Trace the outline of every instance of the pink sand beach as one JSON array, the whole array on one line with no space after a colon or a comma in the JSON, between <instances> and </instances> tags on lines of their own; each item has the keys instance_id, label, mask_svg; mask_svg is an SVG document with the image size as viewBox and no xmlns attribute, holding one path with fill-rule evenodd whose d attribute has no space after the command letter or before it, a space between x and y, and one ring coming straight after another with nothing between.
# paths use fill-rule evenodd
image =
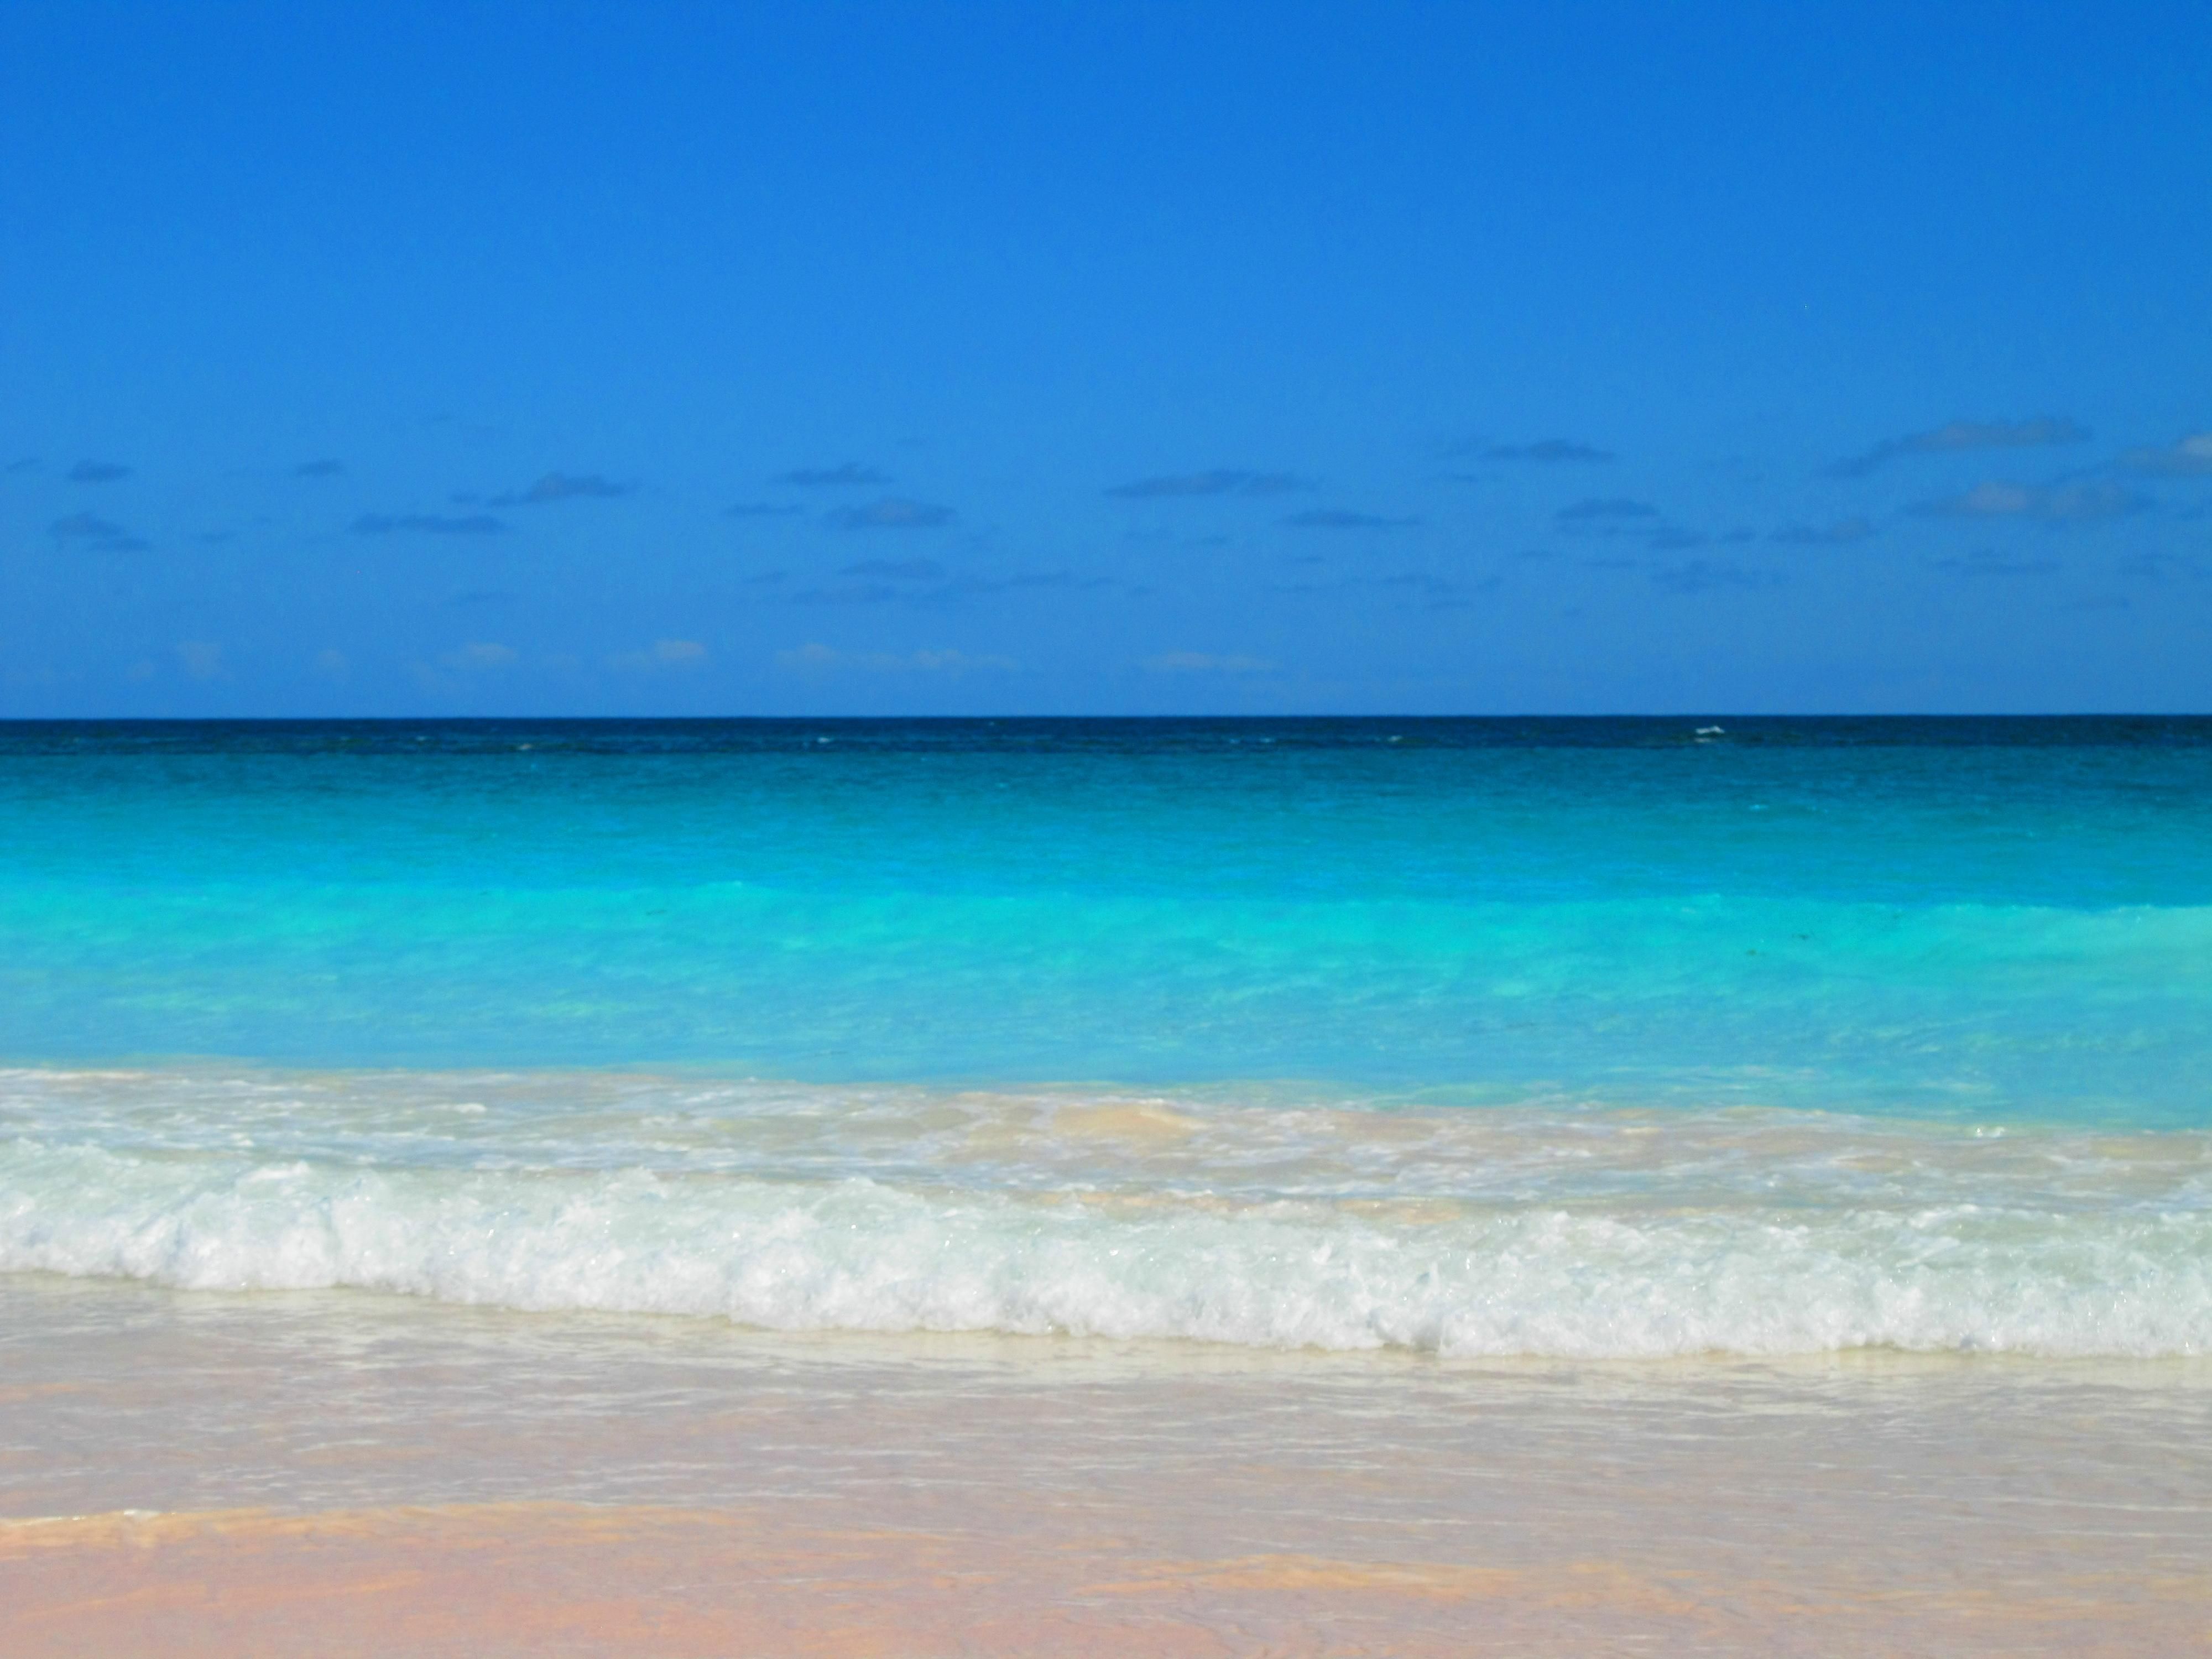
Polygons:
<instances>
[{"instance_id":1,"label":"pink sand beach","mask_svg":"<svg viewBox=\"0 0 2212 1659\"><path fill-rule=\"evenodd\" d=\"M2212 1643L2212 1370L2192 1361L2063 1366L1992 1359L1471 1364L1372 1355L1270 1354L1036 1340L771 1337L689 1322L489 1313L353 1295L217 1296L21 1276L0 1283L0 1588L9 1655L935 1655L2165 1653Z\"/></svg>"}]
</instances>

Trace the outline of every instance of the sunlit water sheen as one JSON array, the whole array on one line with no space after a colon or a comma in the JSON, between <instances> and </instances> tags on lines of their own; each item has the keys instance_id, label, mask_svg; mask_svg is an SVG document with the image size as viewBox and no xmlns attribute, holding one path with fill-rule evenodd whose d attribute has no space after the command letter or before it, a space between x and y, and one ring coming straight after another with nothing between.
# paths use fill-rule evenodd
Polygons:
<instances>
[{"instance_id":1,"label":"sunlit water sheen","mask_svg":"<svg viewBox=\"0 0 2212 1659\"><path fill-rule=\"evenodd\" d=\"M2212 1338L2212 721L524 723L0 728L0 1268L140 1278L196 1289L353 1287L524 1309L657 1312L786 1329L1050 1333L1477 1356L1784 1355L1876 1346L2063 1356L2191 1356Z\"/></svg>"}]
</instances>

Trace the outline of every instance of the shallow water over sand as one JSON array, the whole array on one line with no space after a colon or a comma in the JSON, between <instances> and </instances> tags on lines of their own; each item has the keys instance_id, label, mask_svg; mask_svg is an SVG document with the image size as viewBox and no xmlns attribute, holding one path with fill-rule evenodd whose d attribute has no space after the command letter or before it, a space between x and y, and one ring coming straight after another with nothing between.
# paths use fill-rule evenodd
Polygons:
<instances>
[{"instance_id":1,"label":"shallow water over sand","mask_svg":"<svg viewBox=\"0 0 2212 1659\"><path fill-rule=\"evenodd\" d=\"M2197 1361L2031 1364L1995 1358L1510 1364L1026 1339L759 1336L690 1321L503 1314L343 1294L216 1296L19 1275L0 1282L0 1514L48 1520L0 1527L0 1574L24 1655L161 1646L167 1652L793 1652L1460 1653L1485 1642L1525 1652L2134 1652L2183 1650L2212 1630L2212 1370Z\"/></svg>"}]
</instances>

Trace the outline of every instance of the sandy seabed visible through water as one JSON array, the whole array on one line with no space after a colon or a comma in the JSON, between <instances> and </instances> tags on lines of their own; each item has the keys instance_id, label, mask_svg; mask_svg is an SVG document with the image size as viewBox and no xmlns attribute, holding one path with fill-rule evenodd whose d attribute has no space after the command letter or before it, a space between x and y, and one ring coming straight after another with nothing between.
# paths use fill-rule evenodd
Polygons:
<instances>
[{"instance_id":1,"label":"sandy seabed visible through water","mask_svg":"<svg viewBox=\"0 0 2212 1659\"><path fill-rule=\"evenodd\" d=\"M1328 1355L1024 1339L760 1335L709 1321L498 1313L343 1291L233 1296L23 1274L0 1276L0 1586L8 1655L750 1654L2168 1653L2212 1646L2212 1366L2200 1360L2087 1363L1844 1355L1818 1360L1468 1364L1398 1354Z\"/></svg>"}]
</instances>

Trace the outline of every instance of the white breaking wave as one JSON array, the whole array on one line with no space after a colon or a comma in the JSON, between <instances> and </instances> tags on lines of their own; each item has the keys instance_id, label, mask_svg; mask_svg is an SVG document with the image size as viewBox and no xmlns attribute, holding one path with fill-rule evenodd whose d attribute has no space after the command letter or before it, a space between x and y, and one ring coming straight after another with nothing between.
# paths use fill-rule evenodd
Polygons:
<instances>
[{"instance_id":1,"label":"white breaking wave","mask_svg":"<svg viewBox=\"0 0 2212 1659\"><path fill-rule=\"evenodd\" d=\"M183 1287L232 1290L349 1286L523 1310L592 1310L718 1317L775 1329L1077 1334L1346 1350L1395 1347L1459 1356L1648 1357L1715 1352L1779 1355L1871 1346L2072 1356L2177 1356L2212 1352L2212 1215L2195 1201L1994 1206L1985 1203L1673 1203L1665 1187L1600 1200L1237 1196L1133 1188L1014 1191L844 1177L775 1178L720 1170L399 1165L181 1146L113 1146L25 1134L0 1147L0 1269L123 1276Z\"/></svg>"}]
</instances>

